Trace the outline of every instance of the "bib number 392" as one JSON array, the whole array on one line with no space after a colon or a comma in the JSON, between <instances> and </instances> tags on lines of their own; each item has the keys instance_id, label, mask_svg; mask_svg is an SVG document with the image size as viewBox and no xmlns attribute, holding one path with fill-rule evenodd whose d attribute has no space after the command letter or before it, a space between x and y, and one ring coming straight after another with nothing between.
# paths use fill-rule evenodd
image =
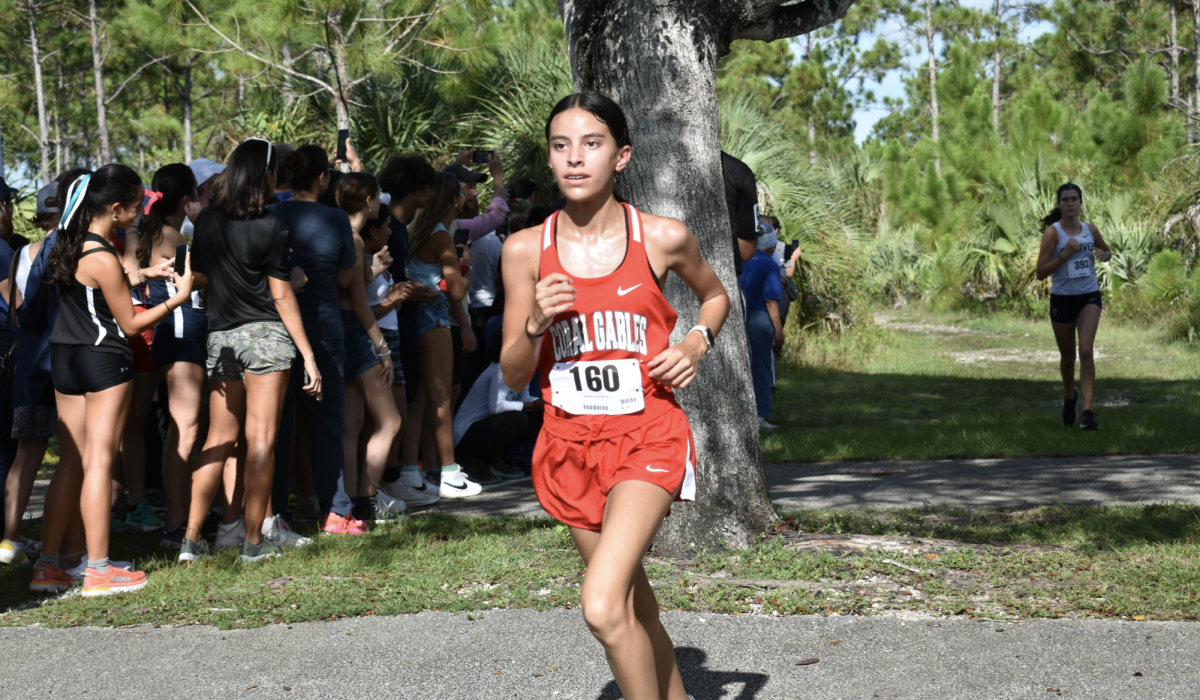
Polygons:
<instances>
[{"instance_id":1,"label":"bib number 392","mask_svg":"<svg viewBox=\"0 0 1200 700\"><path fill-rule=\"evenodd\" d=\"M645 408L641 369L638 361L634 359L603 361L581 361L555 364L550 371L551 404L569 413L579 415L595 415L599 414L618 415L637 412Z\"/></svg>"}]
</instances>

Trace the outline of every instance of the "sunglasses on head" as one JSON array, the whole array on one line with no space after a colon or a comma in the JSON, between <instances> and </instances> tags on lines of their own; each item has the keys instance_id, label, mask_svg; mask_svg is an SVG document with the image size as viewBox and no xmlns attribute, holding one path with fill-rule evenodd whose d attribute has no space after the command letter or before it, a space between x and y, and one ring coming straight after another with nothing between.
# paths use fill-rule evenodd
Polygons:
<instances>
[{"instance_id":1,"label":"sunglasses on head","mask_svg":"<svg viewBox=\"0 0 1200 700\"><path fill-rule=\"evenodd\" d=\"M270 162L273 148L273 144L269 140L258 137L252 137L245 140L248 141L260 141L266 143L268 147L266 162L266 172L270 173Z\"/></svg>"}]
</instances>

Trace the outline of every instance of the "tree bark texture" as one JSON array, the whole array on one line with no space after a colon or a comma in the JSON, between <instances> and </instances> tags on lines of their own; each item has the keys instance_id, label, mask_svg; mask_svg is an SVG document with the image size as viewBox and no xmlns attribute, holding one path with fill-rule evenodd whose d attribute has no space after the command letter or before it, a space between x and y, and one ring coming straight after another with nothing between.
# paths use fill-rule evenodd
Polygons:
<instances>
[{"instance_id":1,"label":"tree bark texture","mask_svg":"<svg viewBox=\"0 0 1200 700\"><path fill-rule=\"evenodd\" d=\"M807 118L807 136L809 147L809 160L811 165L815 165L818 160L816 145L815 121L811 112ZM812 33L810 31L806 36L807 44L806 48L805 61L810 60L813 43Z\"/></svg>"},{"instance_id":2,"label":"tree bark texture","mask_svg":"<svg viewBox=\"0 0 1200 700\"><path fill-rule=\"evenodd\" d=\"M190 163L193 159L193 144L194 140L192 114L193 104L193 67L192 63L193 57L184 62L183 71L184 77L181 95L183 114L184 140L183 150L185 162Z\"/></svg>"},{"instance_id":3,"label":"tree bark texture","mask_svg":"<svg viewBox=\"0 0 1200 700\"><path fill-rule=\"evenodd\" d=\"M939 141L939 126L938 122L939 112L936 81L937 70L935 50L932 0L926 0L926 30L928 50L928 66L930 93L930 103L932 138L936 149ZM935 171L940 178L941 172L940 154L935 154Z\"/></svg>"},{"instance_id":4,"label":"tree bark texture","mask_svg":"<svg viewBox=\"0 0 1200 700\"><path fill-rule=\"evenodd\" d=\"M993 126L998 136L1001 132L1001 111L1000 98L1002 75L1001 43L1002 29L1002 13L1000 0L995 0L994 11L996 25L995 34L994 64L992 88Z\"/></svg>"},{"instance_id":5,"label":"tree bark texture","mask_svg":"<svg viewBox=\"0 0 1200 700\"><path fill-rule=\"evenodd\" d=\"M1194 62L1195 88L1192 95L1194 102L1192 118L1189 122L1191 127L1192 143L1200 142L1200 93L1200 58ZM1200 1L1193 1L1193 34L1194 56L1200 57Z\"/></svg>"},{"instance_id":6,"label":"tree bark texture","mask_svg":"<svg viewBox=\"0 0 1200 700\"><path fill-rule=\"evenodd\" d=\"M681 219L698 238L702 253L720 277L735 304L715 347L706 357L693 384L677 394L691 422L697 445L698 496L696 504L676 504L655 541L657 551L679 557L710 546L750 546L775 520L759 461L759 440L743 314L730 246L731 236L721 168L715 81L717 62L734 38L777 39L812 31L843 17L853 0L813 0L780 8L781 0L560 0L576 89L604 92L621 104L629 121L633 146L633 162L618 178L617 192L645 212ZM695 323L699 307L693 293L673 275L668 281L666 295L681 317L671 337L677 343Z\"/></svg>"},{"instance_id":7,"label":"tree bark texture","mask_svg":"<svg viewBox=\"0 0 1200 700\"><path fill-rule=\"evenodd\" d=\"M1180 87L1180 72L1179 61L1180 47L1178 43L1178 13L1175 0L1168 0L1171 28L1169 53L1171 57L1172 68L1171 73L1171 101L1172 107L1178 110L1182 105Z\"/></svg>"},{"instance_id":8,"label":"tree bark texture","mask_svg":"<svg viewBox=\"0 0 1200 700\"><path fill-rule=\"evenodd\" d=\"M103 77L103 60L100 43L99 21L96 0L89 0L89 12L95 93L97 120L97 129L100 142L99 166L113 162L113 158L107 121L104 84Z\"/></svg>"},{"instance_id":9,"label":"tree bark texture","mask_svg":"<svg viewBox=\"0 0 1200 700\"><path fill-rule=\"evenodd\" d=\"M27 0L26 5L28 17L32 63L34 71L36 99L39 123L39 143L41 159L41 173L43 178L48 178L52 175L50 161L50 137L45 95L40 48L36 20L36 9L33 0Z\"/></svg>"}]
</instances>

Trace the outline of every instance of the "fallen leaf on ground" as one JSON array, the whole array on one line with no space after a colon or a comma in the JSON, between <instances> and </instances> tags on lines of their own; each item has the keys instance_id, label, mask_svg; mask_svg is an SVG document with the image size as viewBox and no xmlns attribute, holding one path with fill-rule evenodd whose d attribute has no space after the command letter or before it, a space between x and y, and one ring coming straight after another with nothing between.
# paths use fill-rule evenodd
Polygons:
<instances>
[{"instance_id":1,"label":"fallen leaf on ground","mask_svg":"<svg viewBox=\"0 0 1200 700\"><path fill-rule=\"evenodd\" d=\"M1145 615L1134 615L1132 619L1136 621L1143 621L1147 618L1146 617Z\"/></svg>"},{"instance_id":2,"label":"fallen leaf on ground","mask_svg":"<svg viewBox=\"0 0 1200 700\"><path fill-rule=\"evenodd\" d=\"M810 665L815 664L819 662L819 658L811 658L796 662L796 666Z\"/></svg>"}]
</instances>

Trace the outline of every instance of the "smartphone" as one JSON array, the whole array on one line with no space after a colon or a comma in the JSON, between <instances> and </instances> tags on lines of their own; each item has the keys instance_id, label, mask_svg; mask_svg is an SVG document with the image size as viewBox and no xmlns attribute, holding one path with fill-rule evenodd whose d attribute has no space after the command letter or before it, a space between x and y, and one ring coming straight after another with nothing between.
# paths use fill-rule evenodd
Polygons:
<instances>
[{"instance_id":1,"label":"smartphone","mask_svg":"<svg viewBox=\"0 0 1200 700\"><path fill-rule=\"evenodd\" d=\"M343 161L347 161L347 153L346 144L350 134L349 129L340 129L337 133L337 142L336 159Z\"/></svg>"},{"instance_id":2,"label":"smartphone","mask_svg":"<svg viewBox=\"0 0 1200 700\"><path fill-rule=\"evenodd\" d=\"M453 237L454 244L457 246L463 245L464 246L469 244L470 231L464 228L460 228L455 230Z\"/></svg>"},{"instance_id":3,"label":"smartphone","mask_svg":"<svg viewBox=\"0 0 1200 700\"><path fill-rule=\"evenodd\" d=\"M487 164L490 156L494 153L494 151L476 150L472 157L472 164Z\"/></svg>"},{"instance_id":4,"label":"smartphone","mask_svg":"<svg viewBox=\"0 0 1200 700\"><path fill-rule=\"evenodd\" d=\"M186 257L190 249L189 245L186 243L177 245L174 264L174 272L177 274L183 274L186 269Z\"/></svg>"}]
</instances>

